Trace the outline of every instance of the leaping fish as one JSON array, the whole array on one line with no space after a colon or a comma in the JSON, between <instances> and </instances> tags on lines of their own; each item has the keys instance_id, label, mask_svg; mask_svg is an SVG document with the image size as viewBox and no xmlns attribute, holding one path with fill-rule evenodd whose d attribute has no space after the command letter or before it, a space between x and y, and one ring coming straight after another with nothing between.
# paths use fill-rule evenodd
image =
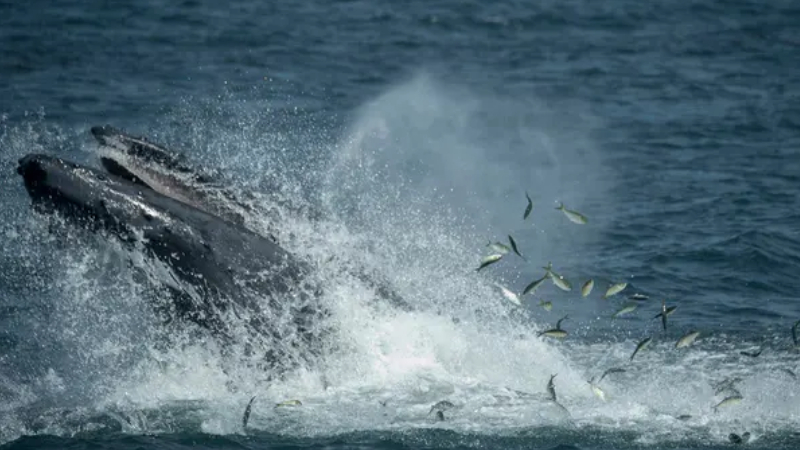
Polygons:
<instances>
[{"instance_id":1,"label":"leaping fish","mask_svg":"<svg viewBox=\"0 0 800 450\"><path fill-rule=\"evenodd\" d=\"M609 287L603 297L604 298L609 298L617 294L622 291L627 287L627 283L625 282L621 282L623 283L617 283L610 286Z\"/></svg>"},{"instance_id":2,"label":"leaping fish","mask_svg":"<svg viewBox=\"0 0 800 450\"><path fill-rule=\"evenodd\" d=\"M565 330L561 329L561 324L564 320L568 318L568 315L557 321L557 323L554 329L551 329L540 332L537 336L542 336L542 335L561 339L562 338L566 337L568 333Z\"/></svg>"},{"instance_id":3,"label":"leaping fish","mask_svg":"<svg viewBox=\"0 0 800 450\"><path fill-rule=\"evenodd\" d=\"M519 307L522 304L518 295L504 286L497 284L498 287L505 298Z\"/></svg>"},{"instance_id":4,"label":"leaping fish","mask_svg":"<svg viewBox=\"0 0 800 450\"><path fill-rule=\"evenodd\" d=\"M557 400L554 384L553 380L557 375L556 373L555 375L551 375L550 379L547 385L547 391L550 397L550 400L556 402Z\"/></svg>"},{"instance_id":5,"label":"leaping fish","mask_svg":"<svg viewBox=\"0 0 800 450\"><path fill-rule=\"evenodd\" d=\"M712 408L716 414L719 408L733 405L737 404L741 402L743 398L741 395L735 394L737 395L732 395L724 399Z\"/></svg>"},{"instance_id":6,"label":"leaping fish","mask_svg":"<svg viewBox=\"0 0 800 450\"><path fill-rule=\"evenodd\" d=\"M669 307L666 306L665 300L662 300L662 307L661 312L653 318L657 318L661 317L662 325L665 332L667 328L667 317L673 313L677 306L673 306Z\"/></svg>"},{"instance_id":7,"label":"leaping fish","mask_svg":"<svg viewBox=\"0 0 800 450\"><path fill-rule=\"evenodd\" d=\"M544 267L546 271L546 276L548 276L556 286L565 291L571 291L572 287L568 280L562 276L556 273L552 269L552 265L549 261L548 266Z\"/></svg>"},{"instance_id":8,"label":"leaping fish","mask_svg":"<svg viewBox=\"0 0 800 450\"><path fill-rule=\"evenodd\" d=\"M532 293L536 291L541 284L548 278L547 274L542 277L542 278L532 281L530 284L526 286L522 292L522 295L527 295L528 293Z\"/></svg>"},{"instance_id":9,"label":"leaping fish","mask_svg":"<svg viewBox=\"0 0 800 450\"><path fill-rule=\"evenodd\" d=\"M526 192L527 205L523 215L523 220L527 219L531 212L533 207L533 203L528 193Z\"/></svg>"},{"instance_id":10,"label":"leaping fish","mask_svg":"<svg viewBox=\"0 0 800 450\"><path fill-rule=\"evenodd\" d=\"M611 318L616 318L623 315L628 314L632 312L637 309L638 305L636 304L629 304L624 306L613 314Z\"/></svg>"},{"instance_id":11,"label":"leaping fish","mask_svg":"<svg viewBox=\"0 0 800 450\"><path fill-rule=\"evenodd\" d=\"M482 260L480 266L475 271L479 271L499 261L503 256L502 254L496 253L498 254L493 254L486 257Z\"/></svg>"},{"instance_id":12,"label":"leaping fish","mask_svg":"<svg viewBox=\"0 0 800 450\"><path fill-rule=\"evenodd\" d=\"M251 414L251 410L253 402L257 396L253 396L248 403L246 407L243 415L242 422L243 428L246 428Z\"/></svg>"},{"instance_id":13,"label":"leaping fish","mask_svg":"<svg viewBox=\"0 0 800 450\"><path fill-rule=\"evenodd\" d=\"M594 279L590 279L584 283L581 290L581 293L583 297L587 297L591 292L593 288L594 284Z\"/></svg>"},{"instance_id":14,"label":"leaping fish","mask_svg":"<svg viewBox=\"0 0 800 450\"><path fill-rule=\"evenodd\" d=\"M519 251L517 245L515 241L511 235L508 235L509 242L513 251L521 258L525 261L526 259Z\"/></svg>"},{"instance_id":15,"label":"leaping fish","mask_svg":"<svg viewBox=\"0 0 800 450\"><path fill-rule=\"evenodd\" d=\"M572 222L578 224L585 224L589 221L585 216L580 213L576 211L570 210L565 207L563 203L560 202L558 207L555 209L562 211L567 218Z\"/></svg>"},{"instance_id":16,"label":"leaping fish","mask_svg":"<svg viewBox=\"0 0 800 450\"><path fill-rule=\"evenodd\" d=\"M631 362L633 360L637 353L645 349L650 343L652 339L651 337L647 337L638 343L635 349L630 358Z\"/></svg>"},{"instance_id":17,"label":"leaping fish","mask_svg":"<svg viewBox=\"0 0 800 450\"><path fill-rule=\"evenodd\" d=\"M695 341L699 335L699 331L690 331L682 337L676 342L675 348L682 348L687 347Z\"/></svg>"}]
</instances>

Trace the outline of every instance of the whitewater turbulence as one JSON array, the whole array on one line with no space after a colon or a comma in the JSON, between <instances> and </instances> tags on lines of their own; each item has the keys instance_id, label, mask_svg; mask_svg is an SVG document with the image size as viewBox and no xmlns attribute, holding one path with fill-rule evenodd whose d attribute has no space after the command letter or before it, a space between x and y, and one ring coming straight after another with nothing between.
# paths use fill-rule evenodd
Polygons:
<instances>
[{"instance_id":1,"label":"whitewater turbulence","mask_svg":"<svg viewBox=\"0 0 800 450\"><path fill-rule=\"evenodd\" d=\"M724 442L730 432L751 431L755 443L762 435L792 432L800 419L797 381L788 374L799 369L797 358L783 352L766 352L756 361L740 361L732 337L704 334L690 347L677 352L671 335L659 335L657 327L598 333L580 316L587 307L577 288L567 294L548 282L518 307L501 295L498 284L519 292L550 262L576 283L601 263L590 252L610 222L602 213L615 207L602 154L591 144L592 123L561 120L583 111L556 111L541 106L535 99L500 98L464 88L445 87L429 76L417 76L364 105L336 139L320 140L320 130L270 127L275 115L224 102L213 119L186 106L174 113L195 129L161 131L164 143L181 140L193 160L224 171L238 195L249 199L242 221L251 230L275 237L287 251L308 263L324 288L320 301L329 307L330 344L319 364L300 366L274 380L255 364L236 364L213 342L191 333L167 334L147 300L164 293L148 292L142 278L169 279L169 270L100 237L74 231L57 231L29 209L18 186L3 177L3 202L13 213L0 231L16 240L2 251L4 262L20 260L29 271L9 274L20 287L11 300L17 342L0 369L0 442L26 434L70 434L110 429L134 433L200 431L217 434L274 433L295 436L328 436L351 432L445 428L459 433L574 436L587 433L638 445L690 440ZM3 131L3 168L32 148L62 148L70 133L37 123ZM490 268L475 272L489 241L504 240L512 233L526 259L510 254ZM713 385L736 376L743 403L714 412L711 407L723 399ZM590 216L589 225L571 226L555 208L559 200ZM376 301L376 286L366 278L388 285L408 306ZM606 401L596 397L587 381L613 366L626 369L602 380ZM536 336L566 314L564 341ZM630 362L631 352L643 332L654 335L654 343ZM442 399L453 403L440 422L429 410ZM522 221L526 190L535 197L530 221ZM247 430L242 428L243 409L255 394ZM553 374L558 403L551 401L545 387ZM303 406L274 408L276 402L299 399ZM73 155L93 155L94 146L71 149ZM552 313L538 307L539 299L553 299Z\"/></svg>"}]
</instances>

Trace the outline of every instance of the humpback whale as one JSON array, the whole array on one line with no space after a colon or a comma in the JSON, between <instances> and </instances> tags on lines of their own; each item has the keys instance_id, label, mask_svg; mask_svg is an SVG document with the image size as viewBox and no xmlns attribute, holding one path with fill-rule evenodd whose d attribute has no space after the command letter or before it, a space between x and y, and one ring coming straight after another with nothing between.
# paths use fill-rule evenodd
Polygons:
<instances>
[{"instance_id":1,"label":"humpback whale","mask_svg":"<svg viewBox=\"0 0 800 450\"><path fill-rule=\"evenodd\" d=\"M68 221L92 231L102 231L116 238L127 247L138 250L171 268L177 285L167 285L173 298L167 309L171 317L206 330L225 344L242 337L242 329L250 339L247 345L255 352L260 351L271 368L311 362L319 353L323 327L317 325L326 318L326 308L320 302L320 289L313 279L309 266L285 250L276 243L236 223L155 190L135 180L44 154L29 154L19 160L17 169L36 209L48 213L57 213Z\"/></svg>"},{"instance_id":2,"label":"humpback whale","mask_svg":"<svg viewBox=\"0 0 800 450\"><path fill-rule=\"evenodd\" d=\"M172 279L162 285L170 294L171 301L159 303L156 309L164 314L165 322L192 325L207 331L224 344L239 343L245 335L248 357L262 358L270 369L280 369L316 361L327 347L331 330L326 321L330 310L322 301L322 290L311 265L285 250L271 233L262 234L247 227L244 218L254 208L225 185L222 174L196 168L183 155L143 138L132 136L110 126L94 126L91 131L99 145L98 153L103 170L85 166L46 154L30 154L20 159L17 168L35 208L45 213L55 213L82 228L112 236L128 248L141 252L172 270ZM344 270L374 290L378 297L401 309L412 308L378 276L359 267L346 264ZM311 219L320 217L313 213L306 215Z\"/></svg>"}]
</instances>

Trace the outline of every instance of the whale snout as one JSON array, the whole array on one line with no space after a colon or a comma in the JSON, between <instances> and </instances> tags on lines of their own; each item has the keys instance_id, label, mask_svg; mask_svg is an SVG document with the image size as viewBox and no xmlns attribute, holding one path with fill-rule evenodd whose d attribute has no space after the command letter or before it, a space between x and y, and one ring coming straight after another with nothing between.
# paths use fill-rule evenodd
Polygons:
<instances>
[{"instance_id":1,"label":"whale snout","mask_svg":"<svg viewBox=\"0 0 800 450\"><path fill-rule=\"evenodd\" d=\"M17 173L23 177L26 186L29 190L41 185L47 178L47 173L44 167L45 165L45 160L43 155L35 154L31 154L21 158L18 161Z\"/></svg>"}]
</instances>

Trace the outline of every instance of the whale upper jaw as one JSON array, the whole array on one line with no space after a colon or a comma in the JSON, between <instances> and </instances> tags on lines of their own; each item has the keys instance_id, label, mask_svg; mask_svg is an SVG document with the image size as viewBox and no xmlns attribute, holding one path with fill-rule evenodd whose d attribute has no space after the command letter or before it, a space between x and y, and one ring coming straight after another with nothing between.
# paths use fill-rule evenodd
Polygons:
<instances>
[{"instance_id":1,"label":"whale upper jaw","mask_svg":"<svg viewBox=\"0 0 800 450\"><path fill-rule=\"evenodd\" d=\"M248 208L226 189L218 185L217 180L219 175L193 166L187 162L182 154L167 149L144 138L132 136L116 128L107 125L92 127L91 131L99 145L98 152L101 164L109 173L139 185L143 186L214 215L241 225L245 224L244 213Z\"/></svg>"}]
</instances>

